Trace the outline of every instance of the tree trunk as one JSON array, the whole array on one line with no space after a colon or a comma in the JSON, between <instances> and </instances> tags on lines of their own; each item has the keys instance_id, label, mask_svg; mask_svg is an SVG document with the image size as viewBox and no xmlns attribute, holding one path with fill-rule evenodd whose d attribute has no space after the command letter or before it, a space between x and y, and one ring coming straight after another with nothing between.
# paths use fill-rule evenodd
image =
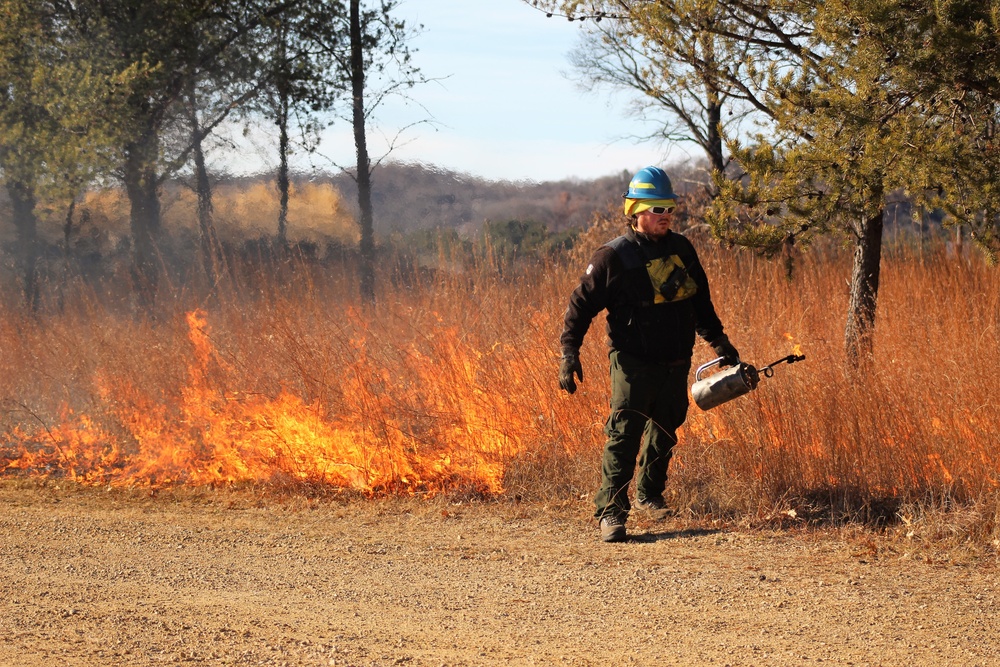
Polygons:
<instances>
[{"instance_id":1,"label":"tree trunk","mask_svg":"<svg viewBox=\"0 0 1000 667\"><path fill-rule=\"evenodd\" d=\"M880 262L881 256L884 209L862 220L861 227L857 238L853 265L847 323L845 333L845 344L848 361L853 368L858 368L870 361L873 355L873 340L880 275Z\"/></svg>"},{"instance_id":2,"label":"tree trunk","mask_svg":"<svg viewBox=\"0 0 1000 667\"><path fill-rule=\"evenodd\" d=\"M211 183L207 169L203 147L205 135L200 126L195 86L193 78L188 82L188 100L189 120L191 127L191 138L195 168L195 186L197 197L197 210L199 226L199 237L202 266L210 285L215 286L216 278L215 254L217 247L217 240L214 227Z\"/></svg>"},{"instance_id":3,"label":"tree trunk","mask_svg":"<svg viewBox=\"0 0 1000 667\"><path fill-rule=\"evenodd\" d=\"M279 209L277 225L277 242L279 247L283 249L287 248L287 220L290 186L288 156L289 143L288 130L288 101L287 92L281 91L280 96L278 115L279 139L279 164L277 176L277 185L279 192Z\"/></svg>"},{"instance_id":4,"label":"tree trunk","mask_svg":"<svg viewBox=\"0 0 1000 667\"><path fill-rule=\"evenodd\" d=\"M718 96L714 94L708 102L706 109L706 115L708 124L707 133L707 145L705 149L710 162L710 167L713 172L723 173L725 168L725 161L723 147L723 140L721 132L722 104L718 101ZM710 200L709 205L719 196L719 189L714 179L710 175L706 189Z\"/></svg>"},{"instance_id":5,"label":"tree trunk","mask_svg":"<svg viewBox=\"0 0 1000 667\"><path fill-rule=\"evenodd\" d=\"M353 126L357 155L357 179L360 214L360 292L362 303L375 304L374 278L374 250L373 217L371 194L370 165L366 139L364 98L365 86L365 78L362 37L361 33L359 0L350 0L351 73L353 104Z\"/></svg>"},{"instance_id":6,"label":"tree trunk","mask_svg":"<svg viewBox=\"0 0 1000 667\"><path fill-rule=\"evenodd\" d=\"M126 145L125 152L124 177L126 192L130 202L130 228L133 245L132 273L140 305L147 308L153 306L159 281L158 248L160 233L160 213L157 172L158 137L154 129L147 127L142 136Z\"/></svg>"},{"instance_id":7,"label":"tree trunk","mask_svg":"<svg viewBox=\"0 0 1000 667\"><path fill-rule=\"evenodd\" d=\"M210 285L215 285L217 275L215 261L215 255L217 247L217 240L214 227L211 182L208 174L202 145L199 138L194 147L195 172L198 207L199 237L203 268Z\"/></svg>"},{"instance_id":8,"label":"tree trunk","mask_svg":"<svg viewBox=\"0 0 1000 667\"><path fill-rule=\"evenodd\" d=\"M279 164L277 176L277 185L279 192L279 209L277 225L277 246L283 250L287 249L287 219L289 196L289 168L288 161L289 145L288 126L290 103L289 79L291 75L287 68L286 28L285 23L282 18L279 27L277 60L280 68L277 84L278 105L277 114L277 123L279 131Z\"/></svg>"},{"instance_id":9,"label":"tree trunk","mask_svg":"<svg viewBox=\"0 0 1000 667\"><path fill-rule=\"evenodd\" d=\"M707 136L708 140L707 153L710 161L710 165L712 169L721 173L725 168L725 162L721 129L722 105L717 98L709 101L706 109L706 113L708 124L708 132ZM718 194L713 191L713 195Z\"/></svg>"},{"instance_id":10,"label":"tree trunk","mask_svg":"<svg viewBox=\"0 0 1000 667\"><path fill-rule=\"evenodd\" d=\"M23 291L26 305L34 311L38 310L40 303L40 297L37 270L38 251L37 220L35 212L36 201L33 186L10 178L6 184L11 203L13 218L17 234L17 258L18 266L23 282Z\"/></svg>"},{"instance_id":11,"label":"tree trunk","mask_svg":"<svg viewBox=\"0 0 1000 667\"><path fill-rule=\"evenodd\" d=\"M58 307L60 312L63 312L65 308L65 296L69 286L72 266L72 250L71 246L74 229L74 217L76 205L76 196L74 195L71 199L68 206L63 226L63 261L61 281L59 286Z\"/></svg>"},{"instance_id":12,"label":"tree trunk","mask_svg":"<svg viewBox=\"0 0 1000 667\"><path fill-rule=\"evenodd\" d=\"M722 173L725 168L724 142L722 132L723 96L715 76L719 68L716 60L715 49L715 36L706 32L701 32L698 37L704 65L701 71L705 99L706 145L703 147L709 160L709 165L712 170ZM718 195L718 189L711 179L708 188L710 197L714 200Z\"/></svg>"}]
</instances>

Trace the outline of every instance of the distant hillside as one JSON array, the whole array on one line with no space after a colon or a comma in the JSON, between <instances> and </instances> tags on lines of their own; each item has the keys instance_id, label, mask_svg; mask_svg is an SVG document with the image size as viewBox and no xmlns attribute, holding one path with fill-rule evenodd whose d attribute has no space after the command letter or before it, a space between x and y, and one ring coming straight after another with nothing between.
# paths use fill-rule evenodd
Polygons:
<instances>
[{"instance_id":1,"label":"distant hillside","mask_svg":"<svg viewBox=\"0 0 1000 667\"><path fill-rule=\"evenodd\" d=\"M553 232L586 225L596 210L603 210L619 199L631 175L625 172L589 181L577 180L538 183L530 182L491 181L446 170L414 164L391 163L378 167L373 176L373 201L376 233L382 234L440 227L454 228L465 234L477 230L487 221L496 222L515 220L540 222ZM347 175L342 174L325 178L340 191L344 205L350 204L356 207L357 191L355 182Z\"/></svg>"}]
</instances>

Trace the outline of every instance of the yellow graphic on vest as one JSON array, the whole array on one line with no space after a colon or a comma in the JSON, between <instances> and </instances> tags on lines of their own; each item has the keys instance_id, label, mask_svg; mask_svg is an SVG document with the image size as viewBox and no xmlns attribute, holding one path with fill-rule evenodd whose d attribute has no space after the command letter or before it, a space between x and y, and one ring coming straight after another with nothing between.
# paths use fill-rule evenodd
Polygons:
<instances>
[{"instance_id":1,"label":"yellow graphic on vest","mask_svg":"<svg viewBox=\"0 0 1000 667\"><path fill-rule=\"evenodd\" d=\"M668 257L658 258L647 262L646 267L654 292L654 304L678 301L689 298L697 292L697 286L693 279L688 274L683 263L678 256L672 255Z\"/></svg>"}]
</instances>

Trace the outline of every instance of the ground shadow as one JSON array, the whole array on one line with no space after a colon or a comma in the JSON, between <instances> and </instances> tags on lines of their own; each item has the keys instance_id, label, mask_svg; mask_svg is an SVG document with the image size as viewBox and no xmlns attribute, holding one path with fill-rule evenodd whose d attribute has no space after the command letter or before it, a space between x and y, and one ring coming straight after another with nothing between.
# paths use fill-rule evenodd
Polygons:
<instances>
[{"instance_id":1,"label":"ground shadow","mask_svg":"<svg viewBox=\"0 0 1000 667\"><path fill-rule=\"evenodd\" d=\"M642 543L653 543L666 540L680 539L707 536L724 532L720 529L709 529L695 528L697 529L674 530L670 530L659 532L653 532L641 534L631 534L627 537L629 542Z\"/></svg>"}]
</instances>

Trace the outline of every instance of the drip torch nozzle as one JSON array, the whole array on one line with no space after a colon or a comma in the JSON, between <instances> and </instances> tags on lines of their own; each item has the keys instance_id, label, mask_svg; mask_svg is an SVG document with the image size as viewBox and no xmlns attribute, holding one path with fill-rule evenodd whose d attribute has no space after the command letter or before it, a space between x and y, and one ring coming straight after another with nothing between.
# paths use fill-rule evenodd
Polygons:
<instances>
[{"instance_id":1,"label":"drip torch nozzle","mask_svg":"<svg viewBox=\"0 0 1000 667\"><path fill-rule=\"evenodd\" d=\"M782 358L765 366L758 371L764 375L764 376L769 378L773 376L773 367L781 363L786 363L791 364L805 359L805 355L797 355L793 354Z\"/></svg>"}]
</instances>

